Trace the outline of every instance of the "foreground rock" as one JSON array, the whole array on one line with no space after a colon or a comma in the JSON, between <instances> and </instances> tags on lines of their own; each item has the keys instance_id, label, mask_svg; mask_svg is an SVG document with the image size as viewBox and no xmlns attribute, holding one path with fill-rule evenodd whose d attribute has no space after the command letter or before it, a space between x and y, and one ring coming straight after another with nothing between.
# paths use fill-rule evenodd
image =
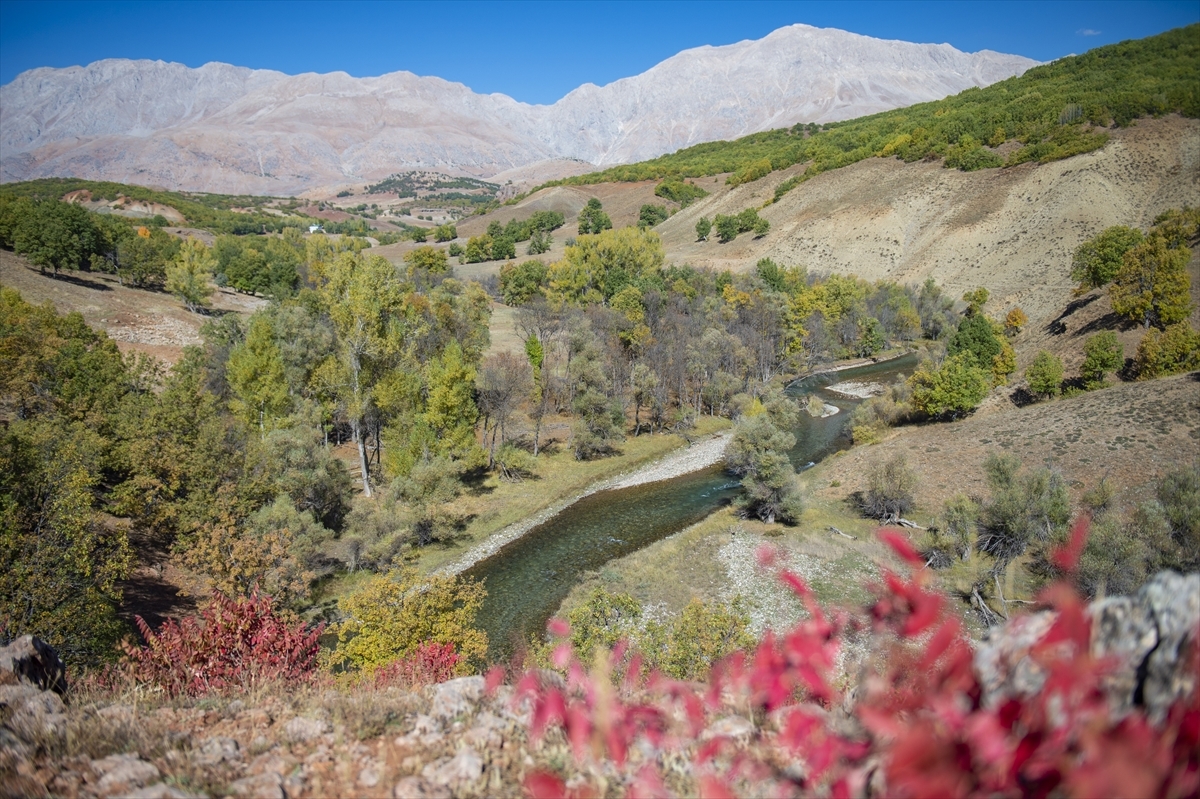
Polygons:
<instances>
[{"instance_id":1,"label":"foreground rock","mask_svg":"<svg viewBox=\"0 0 1200 799\"><path fill-rule=\"evenodd\" d=\"M1115 668L1105 686L1112 709L1120 716L1140 707L1154 723L1161 723L1173 703L1197 691L1198 665L1195 661L1197 637L1200 632L1200 572L1185 576L1167 570L1153 577L1133 596L1104 598L1088 608L1092 619L1092 656L1113 658ZM990 631L976 653L976 665L987 692L987 701L997 703L1011 695L1029 696L1041 690L1045 676L1030 656L1030 650L1042 639L1055 619L1049 611L1023 616Z\"/></svg>"},{"instance_id":2,"label":"foreground rock","mask_svg":"<svg viewBox=\"0 0 1200 799\"><path fill-rule=\"evenodd\" d=\"M76 695L68 709L57 694L17 680L0 686L0 796L143 797L235 796L304 799L311 797L475 797L520 795L524 777L533 770L567 771L568 785L611 788L601 793L623 794L642 763L656 762L677 794L696 788L690 754L636 747L623 769L608 761L577 767L570 746L558 730L536 743L529 739L530 712L506 685L489 695L483 678L474 675L419 689L361 687L335 691L328 683L301 688L257 691L253 696L167 701L145 692L134 705ZM1159 723L1171 702L1196 690L1195 640L1200 626L1200 575L1163 572L1131 597L1112 597L1091 605L1094 655L1113 655L1118 663L1107 690L1118 713L1141 707ZM1040 690L1043 678L1028 653L1050 627L1052 615L1033 612L991 632L975 654L988 702ZM749 718L741 704L714 712L694 740L702 744L722 739L741 751L759 747L780 724L780 714ZM857 735L853 707L858 688L849 689L842 704L829 710L829 722L844 735ZM542 672L543 679L563 684L554 673Z\"/></svg>"}]
</instances>

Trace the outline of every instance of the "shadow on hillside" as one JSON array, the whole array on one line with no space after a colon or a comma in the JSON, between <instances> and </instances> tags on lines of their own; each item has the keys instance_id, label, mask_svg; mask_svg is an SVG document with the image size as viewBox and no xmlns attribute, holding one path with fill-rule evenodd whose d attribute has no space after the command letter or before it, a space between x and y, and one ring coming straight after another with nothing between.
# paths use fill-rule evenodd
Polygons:
<instances>
[{"instance_id":1,"label":"shadow on hillside","mask_svg":"<svg viewBox=\"0 0 1200 799\"><path fill-rule=\"evenodd\" d=\"M1136 323L1124 318L1113 312L1109 312L1083 326L1072 335L1076 337L1107 330L1127 331L1137 327Z\"/></svg>"},{"instance_id":2,"label":"shadow on hillside","mask_svg":"<svg viewBox=\"0 0 1200 799\"><path fill-rule=\"evenodd\" d=\"M99 291L107 292L112 290L110 286L98 281L86 279L75 274L70 274L63 272L56 273L48 272L40 272L44 276L59 281L67 283L83 288Z\"/></svg>"},{"instance_id":3,"label":"shadow on hillside","mask_svg":"<svg viewBox=\"0 0 1200 799\"><path fill-rule=\"evenodd\" d=\"M1053 335L1060 335L1066 332L1067 328L1064 320L1076 312L1089 305L1100 298L1101 294L1092 294L1087 296L1074 300L1066 306L1057 318L1047 324L1045 331Z\"/></svg>"}]
</instances>

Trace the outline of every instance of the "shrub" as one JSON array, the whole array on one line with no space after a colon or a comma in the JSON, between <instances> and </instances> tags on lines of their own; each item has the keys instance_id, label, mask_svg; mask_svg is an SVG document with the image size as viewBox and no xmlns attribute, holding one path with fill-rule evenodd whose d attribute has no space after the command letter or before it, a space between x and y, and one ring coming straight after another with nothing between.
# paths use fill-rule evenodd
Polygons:
<instances>
[{"instance_id":1,"label":"shrub","mask_svg":"<svg viewBox=\"0 0 1200 799\"><path fill-rule=\"evenodd\" d=\"M1084 349L1085 358L1081 367L1081 377L1087 389L1103 387L1105 373L1118 371L1124 364L1123 348L1113 331L1104 331L1091 337L1085 342Z\"/></svg>"},{"instance_id":2,"label":"shrub","mask_svg":"<svg viewBox=\"0 0 1200 799\"><path fill-rule=\"evenodd\" d=\"M868 489L864 496L863 511L869 517L893 522L913 507L914 499L913 494L917 481L916 475L908 467L904 455L900 453L885 463L874 463L868 474Z\"/></svg>"},{"instance_id":3,"label":"shrub","mask_svg":"<svg viewBox=\"0 0 1200 799\"><path fill-rule=\"evenodd\" d=\"M1151 379L1193 370L1200 369L1200 332L1195 331L1185 322L1169 326L1162 333L1155 329L1148 330L1139 343L1134 360L1134 370L1139 380Z\"/></svg>"},{"instance_id":4,"label":"shrub","mask_svg":"<svg viewBox=\"0 0 1200 799\"><path fill-rule=\"evenodd\" d=\"M808 618L783 634L768 633L753 652L728 657L702 686L652 676L643 681L640 656L620 651L598 659L590 674L567 642L555 651L555 662L570 673L569 687L529 672L518 682L517 696L531 701L530 731L536 741L551 727L562 727L578 762L604 761L607 789L619 778L630 795L668 795L664 775L679 785L679 760L691 758L693 768L681 793L706 796L829 795L871 795L904 796L956 795L1089 796L1101 794L1187 796L1200 784L1200 692L1176 702L1163 725L1154 727L1140 709L1118 717L1103 694L1112 663L1091 655L1091 620L1081 597L1063 582L1044 590L1038 600L1053 612L1046 635L1030 647L1028 658L1044 677L1043 689L990 702L963 625L942 594L930 589L931 574L901 534L879 533L909 567L908 577L886 570L876 598L859 617L826 614L803 579L785 571L781 576L808 608ZM873 627L881 652L846 703L831 674L849 632ZM531 797L580 796L607 792L586 782L569 788L556 773L535 770L526 777L524 788ZM732 713L771 717L773 730L741 741L711 723ZM1088 536L1083 522L1054 560L1071 572ZM550 630L565 634L567 625L557 622ZM496 669L488 678L493 686L502 674Z\"/></svg>"},{"instance_id":5,"label":"shrub","mask_svg":"<svg viewBox=\"0 0 1200 799\"><path fill-rule=\"evenodd\" d=\"M977 544L978 550L995 557L999 568L1020 555L1034 542L1048 542L1067 525L1070 507L1065 482L1059 472L1045 467L1021 473L1021 461L1014 455L998 455L994 453L988 456L984 465L992 497L981 509L980 523L981 533Z\"/></svg>"},{"instance_id":6,"label":"shrub","mask_svg":"<svg viewBox=\"0 0 1200 799\"><path fill-rule=\"evenodd\" d=\"M334 665L371 672L401 659L413 657L421 648L433 643L454 646L459 659L455 667L458 674L470 673L473 662L482 658L487 651L487 635L473 626L476 614L486 594L479 582L438 575L421 580L413 567L404 567L374 578L360 590L338 603L346 618L335 627L338 642L330 660Z\"/></svg>"},{"instance_id":7,"label":"shrub","mask_svg":"<svg viewBox=\"0 0 1200 799\"><path fill-rule=\"evenodd\" d=\"M126 656L122 668L136 681L157 687L171 696L204 694L229 690L244 691L256 685L274 681L297 682L309 679L314 672L319 638L325 628L322 623L310 628L275 612L271 598L259 594L256 587L248 597L229 598L217 590L198 616L185 617L182 621L168 620L155 633L140 616L134 618L146 642L143 648L124 643Z\"/></svg>"},{"instance_id":8,"label":"shrub","mask_svg":"<svg viewBox=\"0 0 1200 799\"><path fill-rule=\"evenodd\" d=\"M410 688L444 682L456 676L458 666L461 660L453 644L447 643L426 642L420 645L410 654L378 669L373 676L375 687L380 688L394 686Z\"/></svg>"},{"instance_id":9,"label":"shrub","mask_svg":"<svg viewBox=\"0 0 1200 799\"><path fill-rule=\"evenodd\" d=\"M1026 371L1025 376L1030 390L1033 394L1043 396L1056 396L1061 392L1064 370L1061 360L1053 354L1044 350L1039 352Z\"/></svg>"}]
</instances>

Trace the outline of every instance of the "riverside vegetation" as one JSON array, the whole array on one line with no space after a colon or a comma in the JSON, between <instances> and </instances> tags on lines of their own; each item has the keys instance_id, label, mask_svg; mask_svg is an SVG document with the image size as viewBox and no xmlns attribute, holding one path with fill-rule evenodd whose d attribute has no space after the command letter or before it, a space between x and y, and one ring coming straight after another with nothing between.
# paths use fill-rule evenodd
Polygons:
<instances>
[{"instance_id":1,"label":"riverside vegetation","mask_svg":"<svg viewBox=\"0 0 1200 799\"><path fill-rule=\"evenodd\" d=\"M134 690L139 683L182 696L314 675L342 686L416 684L480 670L487 643L473 624L482 586L413 569L433 547L450 547L467 524L456 502L488 481L538 481L550 449L587 463L615 455L631 436L691 432L705 415L735 421L729 463L745 489L736 513L767 523L797 521L804 496L783 453L798 407L780 391L788 377L830 360L922 345L927 356L915 374L857 409L851 423L856 443L879 441L898 423L949 420L968 414L1017 370L1012 342L1028 320L1014 307L1001 323L986 316L986 288L964 294L964 312L932 280L915 287L816 273L764 259L743 275L668 264L648 211L644 225L615 229L598 201L583 209L578 234L557 263L512 262L502 269L496 294L513 307L524 352L487 354L490 299L481 285L456 281L441 249L415 249L400 269L368 252L361 237L302 236L294 219L229 212L216 202L185 211L189 221L223 234L212 246L57 201L75 183L31 183L0 198L0 242L45 270L109 270L138 287L163 287L203 314L214 281L272 300L248 320L212 315L202 341L169 370L145 356L126 356L78 316L31 305L0 288L0 523L0 621L5 639L30 632L53 642L74 672L88 668L97 691ZM956 497L924 537L919 552L892 538L901 559L930 566L983 616L1007 610L1000 580L1018 561L1040 585L1070 572L1086 594L1129 588L1159 567L1196 568L1198 469L1175 470L1158 481L1155 500L1122 513L1102 482L1084 500L1095 521L1091 538L1068 534L1070 507L1060 475L999 456L987 462L990 498ZM1058 158L1103 145L1103 133L1084 125L1127 124L1141 114L1196 110L1174 67L1195 58L1196 26L1039 68L1021 78L924 107L833 127L763 134L816 172L871 155L944 156L948 167L999 166L964 120L986 127L1002 115L1024 142L1007 160ZM1108 230L1081 248L1075 261L1082 290L1110 285L1114 311L1145 331L1131 374L1149 378L1195 368L1200 338L1188 324L1187 245L1196 243L1196 213L1185 209L1159 217L1151 231ZM620 652L619 639L637 638L647 665L678 679L703 678L715 660L754 647L740 606L698 603L669 624L650 618L629 598L598 591L572 615L572 645L603 666L589 683L567 649L534 641L530 657L596 689L618 670L636 687L645 674ZM166 548L197 596L212 596L199 619L140 629L147 645L118 644L131 631L119 614L123 582L144 550ZM948 683L968 685L957 628L921 578L889 579L873 617L904 639L937 629L922 664L942 663ZM779 706L797 686L829 704L828 683L767 639L758 645L753 669L734 655L731 680L754 687L762 712ZM900 459L877 465L860 507L870 516L898 521L912 506L913 479ZM1160 753L1187 745L1184 707L1164 738L1137 719L1124 726L1101 715L1093 693L1072 708L1098 721L1112 740ZM521 235L539 248L565 219L536 215L487 234L463 260L510 258ZM556 720L581 742L593 735L573 697L527 680L520 689L536 703L535 733ZM858 744L800 720L788 728L795 747L813 745L837 762L827 781L857 779ZM894 740L899 718L937 716L938 685L921 683L886 707L893 725L872 730L879 740ZM1088 347L1077 390L1096 388L1125 365L1113 338L1101 333ZM828 666L825 645L844 630L810 606L811 623L794 630L787 646ZM665 730L664 716L619 704L603 746L626 747L642 731ZM725 790L729 780L789 780L806 791L826 778L820 769L802 779L754 763L706 785ZM1033 395L1063 392L1062 368L1048 352L1025 375ZM700 190L649 162L664 198L686 205ZM1184 759L1183 772L1158 774L1156 784L1194 790L1195 762ZM1019 764L984 779L974 759L967 771L990 791L1023 773ZM1079 618L1079 601L1054 588L1044 600L1068 620ZM753 181L778 165L760 158L732 169L734 182ZM313 607L314 590L343 579L349 587L332 607ZM278 236L246 236L240 223L270 218ZM1092 88L1053 119L1046 115L1083 80ZM740 215L722 219L727 234L762 229ZM556 775L542 775L528 790L565 792ZM888 772L893 785L925 785L902 768ZM1021 708L1040 726L1047 714L1040 698ZM1067 750L1100 761L1090 742L1071 742ZM334 454L342 441L352 445L351 466ZM852 134L868 142L846 150L839 142ZM935 751L952 746L925 729ZM1078 787L1060 772L1054 786ZM1128 82L1134 61L1145 76ZM979 724L997 721L981 706ZM1057 679L1067 666L1050 658Z\"/></svg>"}]
</instances>

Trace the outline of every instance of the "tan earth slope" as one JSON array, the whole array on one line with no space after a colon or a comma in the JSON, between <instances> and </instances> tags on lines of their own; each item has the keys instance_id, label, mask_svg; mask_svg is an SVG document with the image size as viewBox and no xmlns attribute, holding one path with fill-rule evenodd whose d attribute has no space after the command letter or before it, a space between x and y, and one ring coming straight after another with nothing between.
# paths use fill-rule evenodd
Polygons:
<instances>
[{"instance_id":1,"label":"tan earth slope","mask_svg":"<svg viewBox=\"0 0 1200 799\"><path fill-rule=\"evenodd\" d=\"M745 233L732 243L696 242L695 225L700 217L734 213L771 200L776 186L802 165L729 190L709 177L696 183L715 193L658 225L671 261L738 271L749 270L758 259L767 256L781 263L804 265L811 271L849 274L915 284L932 275L955 296L982 284L994 294L990 310L1020 304L1035 325L1057 315L1072 284L1069 277L1071 255L1079 243L1109 226L1120 224L1148 228L1155 216L1168 208L1200 204L1200 121L1175 117L1141 121L1134 127L1113 132L1111 142L1101 150L1044 165L1032 164L967 173L943 168L940 162L905 164L897 159L874 158L812 178L760 212L772 225L769 234L758 240Z\"/></svg>"}]
</instances>

